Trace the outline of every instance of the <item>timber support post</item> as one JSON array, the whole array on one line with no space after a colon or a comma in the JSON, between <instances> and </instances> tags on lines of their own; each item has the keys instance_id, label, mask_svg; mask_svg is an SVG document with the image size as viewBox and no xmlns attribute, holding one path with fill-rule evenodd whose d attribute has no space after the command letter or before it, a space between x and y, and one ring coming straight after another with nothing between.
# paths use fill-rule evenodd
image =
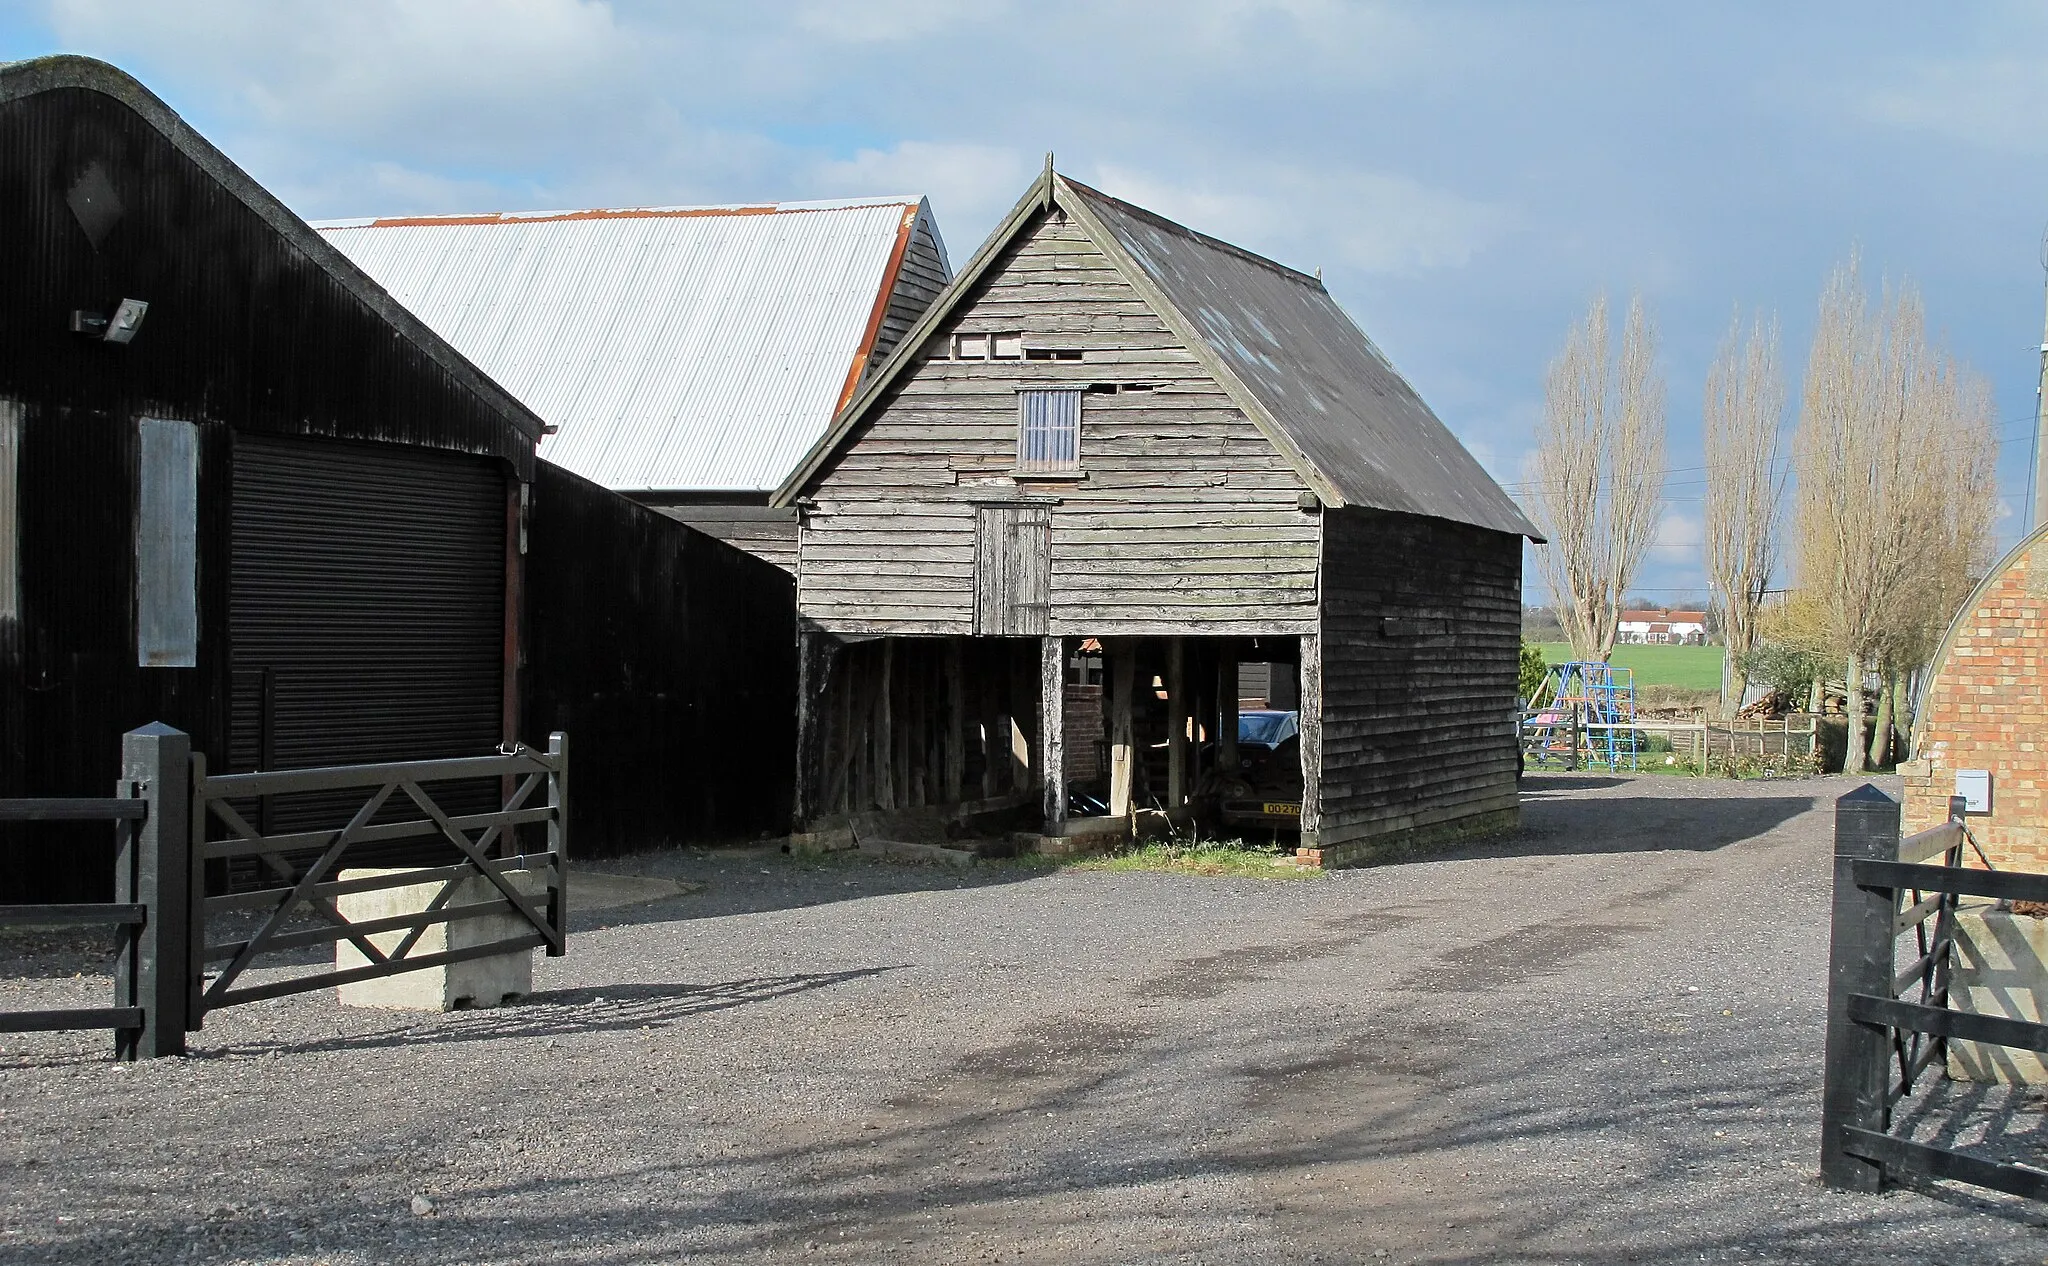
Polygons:
<instances>
[{"instance_id":1,"label":"timber support post","mask_svg":"<svg viewBox=\"0 0 2048 1266\"><path fill-rule=\"evenodd\" d=\"M1064 636L1045 636L1040 639L1040 697L1039 720L1040 748L1043 772L1044 835L1056 836L1062 833L1069 809L1065 767L1065 721L1064 716L1066 653Z\"/></svg>"},{"instance_id":2,"label":"timber support post","mask_svg":"<svg viewBox=\"0 0 2048 1266\"><path fill-rule=\"evenodd\" d=\"M1110 816L1130 822L1133 810L1134 741L1133 704L1135 646L1126 638L1109 643L1111 711L1110 734Z\"/></svg>"},{"instance_id":3,"label":"timber support post","mask_svg":"<svg viewBox=\"0 0 2048 1266\"><path fill-rule=\"evenodd\" d=\"M1227 645L1217 656L1216 712L1217 716L1216 751L1218 780L1237 778L1240 772L1240 756L1238 748L1239 709L1237 651Z\"/></svg>"},{"instance_id":4,"label":"timber support post","mask_svg":"<svg viewBox=\"0 0 2048 1266\"><path fill-rule=\"evenodd\" d=\"M1316 848L1320 823L1320 795L1323 759L1322 649L1320 635L1302 635L1300 643L1298 722L1303 782L1300 825L1301 847Z\"/></svg>"},{"instance_id":5,"label":"timber support post","mask_svg":"<svg viewBox=\"0 0 2048 1266\"><path fill-rule=\"evenodd\" d=\"M1189 746L1187 732L1192 713L1188 699L1185 638L1174 636L1168 641L1168 668L1165 684L1168 692L1167 779L1167 809L1169 813L1178 812L1187 803L1189 775Z\"/></svg>"},{"instance_id":6,"label":"timber support post","mask_svg":"<svg viewBox=\"0 0 2048 1266\"><path fill-rule=\"evenodd\" d=\"M1835 850L1822 1127L1821 1177L1826 1186L1872 1193L1883 1187L1883 1166L1845 1149L1847 1129L1885 1132L1892 1046L1888 1028L1850 1017L1850 999L1857 995L1891 998L1897 894L1895 889L1863 887L1856 882L1857 860L1898 861L1902 809L1897 801L1868 783L1836 800Z\"/></svg>"},{"instance_id":7,"label":"timber support post","mask_svg":"<svg viewBox=\"0 0 2048 1266\"><path fill-rule=\"evenodd\" d=\"M117 1030L116 1057L125 1060L185 1054L185 1031L197 1026L190 1005L195 983L193 907L204 891L194 892L195 871L190 794L193 772L190 736L160 723L152 723L122 736L122 760L125 789L147 801L147 816L128 834L117 871L117 900L145 906L147 919L138 934L129 936L116 974L132 993L122 1002L142 1008L142 1028Z\"/></svg>"}]
</instances>

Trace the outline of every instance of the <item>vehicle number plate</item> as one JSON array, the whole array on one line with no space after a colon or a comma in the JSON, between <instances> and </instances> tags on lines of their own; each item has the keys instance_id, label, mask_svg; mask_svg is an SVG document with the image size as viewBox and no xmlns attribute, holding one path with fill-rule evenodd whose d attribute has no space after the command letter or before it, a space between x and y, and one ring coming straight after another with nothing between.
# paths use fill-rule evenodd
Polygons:
<instances>
[{"instance_id":1,"label":"vehicle number plate","mask_svg":"<svg viewBox=\"0 0 2048 1266\"><path fill-rule=\"evenodd\" d=\"M1301 811L1299 803L1283 802L1265 802L1263 806L1263 812L1270 815L1299 816Z\"/></svg>"}]
</instances>

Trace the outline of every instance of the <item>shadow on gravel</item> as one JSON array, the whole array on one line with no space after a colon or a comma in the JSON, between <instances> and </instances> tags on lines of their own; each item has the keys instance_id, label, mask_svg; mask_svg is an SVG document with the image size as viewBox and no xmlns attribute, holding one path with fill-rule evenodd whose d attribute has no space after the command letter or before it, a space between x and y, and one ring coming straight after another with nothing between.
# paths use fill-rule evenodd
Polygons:
<instances>
[{"instance_id":1,"label":"shadow on gravel","mask_svg":"<svg viewBox=\"0 0 2048 1266\"><path fill-rule=\"evenodd\" d=\"M972 867L957 867L881 858L849 851L800 858L764 848L708 850L685 849L653 851L587 863L592 871L670 879L701 885L703 890L655 901L588 912L578 911L571 877L571 933L614 927L776 912L907 893L998 887L1047 878L1056 868L1026 859L990 859Z\"/></svg>"},{"instance_id":2,"label":"shadow on gravel","mask_svg":"<svg viewBox=\"0 0 2048 1266\"><path fill-rule=\"evenodd\" d=\"M904 969L900 965L747 979L716 984L633 983L534 993L516 1006L426 1015L376 1031L298 1042L255 1042L194 1053L200 1058L229 1058L262 1055L560 1037L596 1032L645 1029L669 1025L706 1013L734 1009Z\"/></svg>"},{"instance_id":3,"label":"shadow on gravel","mask_svg":"<svg viewBox=\"0 0 2048 1266\"><path fill-rule=\"evenodd\" d=\"M1431 859L1477 859L1550 855L1588 855L1667 851L1712 852L1767 833L1816 808L1812 796L1729 797L1725 796L1686 798L1649 795L1593 798L1533 799L1524 795L1522 829L1512 835L1430 854Z\"/></svg>"},{"instance_id":4,"label":"shadow on gravel","mask_svg":"<svg viewBox=\"0 0 2048 1266\"><path fill-rule=\"evenodd\" d=\"M1628 780L1618 776L1609 776L1570 774L1552 774L1533 771L1520 782L1520 789L1525 802L1532 796L1553 792L1593 790L1620 785Z\"/></svg>"}]
</instances>

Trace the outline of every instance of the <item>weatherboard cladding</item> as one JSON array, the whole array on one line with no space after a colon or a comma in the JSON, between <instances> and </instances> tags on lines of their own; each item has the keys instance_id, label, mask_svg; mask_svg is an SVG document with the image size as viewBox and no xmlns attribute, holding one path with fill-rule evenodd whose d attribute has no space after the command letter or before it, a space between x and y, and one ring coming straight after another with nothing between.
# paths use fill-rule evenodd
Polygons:
<instances>
[{"instance_id":1,"label":"weatherboard cladding","mask_svg":"<svg viewBox=\"0 0 2048 1266\"><path fill-rule=\"evenodd\" d=\"M980 283L982 274L1039 212L1056 206L1073 217L1113 271L1163 320L1325 502L1434 516L1538 539L1536 530L1323 289L1321 282L1067 180L1047 170L963 269L912 337L936 328ZM911 361L906 355L884 365L775 494L777 504L790 504L810 489L872 409L880 406Z\"/></svg>"},{"instance_id":2,"label":"weatherboard cladding","mask_svg":"<svg viewBox=\"0 0 2048 1266\"><path fill-rule=\"evenodd\" d=\"M826 429L880 336L886 343L895 276L919 240L914 289L930 288L933 256L943 285L943 252L922 202L895 199L754 206L333 221L318 225L324 235L422 319L555 427L540 455L614 489L762 490L775 486ZM899 311L895 337L915 319Z\"/></svg>"},{"instance_id":3,"label":"weatherboard cladding","mask_svg":"<svg viewBox=\"0 0 2048 1266\"><path fill-rule=\"evenodd\" d=\"M1104 635L1156 632L1312 633L1316 619L1317 521L1298 506L1305 485L1286 461L1074 221L1046 214L1027 228L907 362L881 405L867 412L857 436L813 483L799 570L799 609L820 627L834 632L973 633L977 508L1036 497L1051 503L1050 632ZM1079 481L1020 485L1014 480L1020 388L1127 384L1149 384L1152 390L1084 395ZM1025 347L1081 350L1081 361L960 361L941 358L955 333L1022 333Z\"/></svg>"}]
</instances>

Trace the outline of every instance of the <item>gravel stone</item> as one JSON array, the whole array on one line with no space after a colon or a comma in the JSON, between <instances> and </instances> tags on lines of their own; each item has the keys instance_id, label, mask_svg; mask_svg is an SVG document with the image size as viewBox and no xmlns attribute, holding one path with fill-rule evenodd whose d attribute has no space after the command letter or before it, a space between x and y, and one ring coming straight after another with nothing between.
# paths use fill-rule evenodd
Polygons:
<instances>
[{"instance_id":1,"label":"gravel stone","mask_svg":"<svg viewBox=\"0 0 2048 1266\"><path fill-rule=\"evenodd\" d=\"M536 991L522 1006L421 1016L340 1009L330 992L287 997L209 1015L187 1059L112 1066L107 1034L0 1035L0 1263L326 1263L917 1262L1584 1262L2043 1263L2048 1247L2041 1210L1951 1185L1870 1197L1826 1191L1816 1180L1832 800L1854 784L1837 779L1745 783L1583 774L1530 777L1521 834L1422 860L1294 882L1077 871L995 862L967 872L849 858L804 863L770 847L654 853L586 866L701 882L702 891L576 917L567 958L537 960ZM104 1005L109 986L95 942L0 941L0 1007ZM1967 1096L1951 1122L2039 1161L2045 1105L2039 1095Z\"/></svg>"}]
</instances>

